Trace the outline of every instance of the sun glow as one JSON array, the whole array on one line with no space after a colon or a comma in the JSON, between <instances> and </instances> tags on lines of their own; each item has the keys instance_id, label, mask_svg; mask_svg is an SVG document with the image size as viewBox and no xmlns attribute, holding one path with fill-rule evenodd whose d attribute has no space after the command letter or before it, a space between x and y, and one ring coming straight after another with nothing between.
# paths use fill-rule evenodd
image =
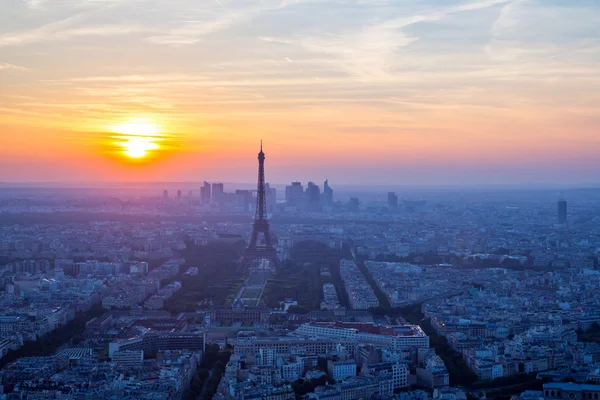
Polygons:
<instances>
[{"instance_id":1,"label":"sun glow","mask_svg":"<svg viewBox=\"0 0 600 400\"><path fill-rule=\"evenodd\" d=\"M131 158L137 159L146 157L149 153L160 149L159 142L163 140L160 127L156 124L152 122L143 120L136 120L126 123L113 126L109 129L113 132L120 134L119 136L113 136L113 138L119 140L113 143L121 148L123 154Z\"/></svg>"},{"instance_id":2,"label":"sun glow","mask_svg":"<svg viewBox=\"0 0 600 400\"><path fill-rule=\"evenodd\" d=\"M124 148L124 153L128 156L132 158L140 158L145 157L148 153L150 151L159 149L159 146L156 142L156 138L137 137L133 136L121 144Z\"/></svg>"}]
</instances>

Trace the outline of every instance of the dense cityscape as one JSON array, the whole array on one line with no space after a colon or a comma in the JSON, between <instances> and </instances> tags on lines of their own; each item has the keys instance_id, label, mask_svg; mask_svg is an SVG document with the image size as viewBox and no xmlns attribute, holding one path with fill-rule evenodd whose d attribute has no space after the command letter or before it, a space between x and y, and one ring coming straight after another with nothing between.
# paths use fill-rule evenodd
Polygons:
<instances>
[{"instance_id":1,"label":"dense cityscape","mask_svg":"<svg viewBox=\"0 0 600 400\"><path fill-rule=\"evenodd\" d=\"M599 399L600 384L600 191L590 189L550 190L452 190L367 193L361 198L358 190L339 195L333 185L294 182L279 191L265 182L265 157L261 147L257 189L227 192L225 184L204 182L197 190L154 189L155 195L123 195L123 189L94 191L31 187L0 189L0 336L2 399L350 399L453 400L474 399Z\"/></svg>"}]
</instances>

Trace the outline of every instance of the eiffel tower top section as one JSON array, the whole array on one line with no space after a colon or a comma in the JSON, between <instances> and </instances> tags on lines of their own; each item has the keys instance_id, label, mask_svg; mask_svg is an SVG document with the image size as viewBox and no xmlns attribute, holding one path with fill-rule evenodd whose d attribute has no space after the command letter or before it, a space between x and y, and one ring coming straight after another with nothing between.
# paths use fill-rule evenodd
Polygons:
<instances>
[{"instance_id":1,"label":"eiffel tower top section","mask_svg":"<svg viewBox=\"0 0 600 400\"><path fill-rule=\"evenodd\" d=\"M259 164L258 169L257 200L255 218L255 222L263 223L267 221L267 214L265 184L264 164L265 156L262 146L262 139L261 141L260 151L258 155Z\"/></svg>"}]
</instances>

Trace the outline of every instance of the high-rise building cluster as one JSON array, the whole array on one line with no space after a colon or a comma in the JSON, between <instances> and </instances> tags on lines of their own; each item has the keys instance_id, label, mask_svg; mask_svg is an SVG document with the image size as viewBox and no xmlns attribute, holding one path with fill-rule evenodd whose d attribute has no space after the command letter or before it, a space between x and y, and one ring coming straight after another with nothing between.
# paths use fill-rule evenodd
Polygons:
<instances>
[{"instance_id":1,"label":"high-rise building cluster","mask_svg":"<svg viewBox=\"0 0 600 400\"><path fill-rule=\"evenodd\" d=\"M185 200L181 190L176 190L176 197L171 200L168 189L163 191L163 202L160 206L160 208L174 213L182 207L188 214L196 211L209 210L224 212L250 212L254 211L256 196L255 190L237 189L232 192L225 192L223 183L211 183L206 181L200 186L199 195L196 199L193 195L194 191L190 189ZM277 201L277 191L267 183L265 186L267 211L272 213Z\"/></svg>"},{"instance_id":2,"label":"high-rise building cluster","mask_svg":"<svg viewBox=\"0 0 600 400\"><path fill-rule=\"evenodd\" d=\"M212 201L217 202L223 197L224 193L224 183L211 183L204 181L203 185L200 188L200 197L202 204L208 204Z\"/></svg>"},{"instance_id":3,"label":"high-rise building cluster","mask_svg":"<svg viewBox=\"0 0 600 400\"><path fill-rule=\"evenodd\" d=\"M313 182L308 182L306 189L305 190L301 182L292 182L291 185L286 186L285 195L285 200L287 205L303 210L310 211L320 211L326 208L331 208L334 203L334 191L329 185L328 179L324 183L322 193L319 186Z\"/></svg>"},{"instance_id":4,"label":"high-rise building cluster","mask_svg":"<svg viewBox=\"0 0 600 400\"><path fill-rule=\"evenodd\" d=\"M200 186L199 193L200 194L199 198L202 204L209 204L211 200L216 202L223 196L224 192L224 183L211 183L204 181L202 186ZM177 189L175 199L179 201L183 199L183 193L181 189ZM163 192L163 200L169 200L169 190L165 189ZM188 190L187 196L190 201L193 197L194 190Z\"/></svg>"}]
</instances>

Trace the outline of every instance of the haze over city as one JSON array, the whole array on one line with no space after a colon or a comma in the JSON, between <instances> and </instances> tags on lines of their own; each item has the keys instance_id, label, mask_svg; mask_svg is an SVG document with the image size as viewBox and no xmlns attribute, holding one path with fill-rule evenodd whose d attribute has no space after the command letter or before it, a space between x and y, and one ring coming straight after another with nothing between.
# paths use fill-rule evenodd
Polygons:
<instances>
[{"instance_id":1,"label":"haze over city","mask_svg":"<svg viewBox=\"0 0 600 400\"><path fill-rule=\"evenodd\" d=\"M340 184L451 185L538 183L584 185L599 183L600 122L597 107L600 102L600 5L594 0L558 1L492 0L468 1L402 1L224 0L151 2L140 0L4 0L0 14L0 181L106 182L111 181L196 181L207 179L234 182L253 182L253 160L244 156L263 139L268 150L271 182L328 178Z\"/></svg>"}]
</instances>

